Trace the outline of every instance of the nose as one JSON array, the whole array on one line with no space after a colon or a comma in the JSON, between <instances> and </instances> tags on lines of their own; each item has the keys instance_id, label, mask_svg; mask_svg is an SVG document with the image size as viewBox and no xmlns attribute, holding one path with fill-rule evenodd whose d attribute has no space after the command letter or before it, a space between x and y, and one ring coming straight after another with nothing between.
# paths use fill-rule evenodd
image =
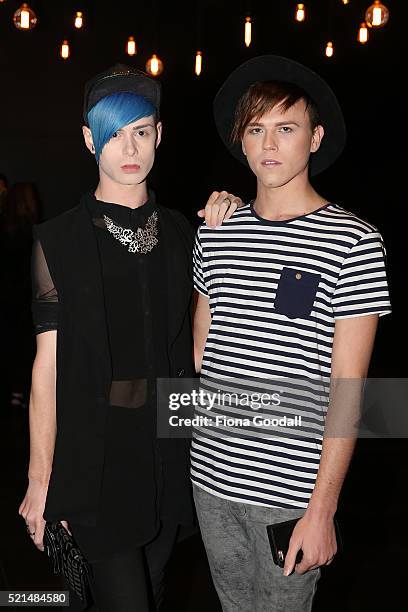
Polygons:
<instances>
[{"instance_id":1,"label":"nose","mask_svg":"<svg viewBox=\"0 0 408 612\"><path fill-rule=\"evenodd\" d=\"M134 156L137 152L137 146L134 138L132 134L130 133L129 133L125 135L124 142L124 153L129 157L130 157Z\"/></svg>"},{"instance_id":2,"label":"nose","mask_svg":"<svg viewBox=\"0 0 408 612\"><path fill-rule=\"evenodd\" d=\"M263 148L266 150L277 150L278 148L277 142L274 135L272 131L266 130L265 131L265 135L263 141Z\"/></svg>"}]
</instances>

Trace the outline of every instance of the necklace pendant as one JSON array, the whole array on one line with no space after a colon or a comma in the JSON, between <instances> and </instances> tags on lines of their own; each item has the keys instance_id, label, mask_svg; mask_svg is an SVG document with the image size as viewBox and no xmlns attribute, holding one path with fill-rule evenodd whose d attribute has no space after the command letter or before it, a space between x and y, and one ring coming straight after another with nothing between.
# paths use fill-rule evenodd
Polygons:
<instances>
[{"instance_id":1,"label":"necklace pendant","mask_svg":"<svg viewBox=\"0 0 408 612\"><path fill-rule=\"evenodd\" d=\"M108 230L120 243L127 247L129 252L134 253L141 253L145 254L151 251L158 243L157 234L158 236L158 225L157 227L158 218L157 211L154 211L148 219L144 228L140 227L135 231L128 228L124 228L114 223L112 219L105 215L104 216L105 223Z\"/></svg>"}]
</instances>

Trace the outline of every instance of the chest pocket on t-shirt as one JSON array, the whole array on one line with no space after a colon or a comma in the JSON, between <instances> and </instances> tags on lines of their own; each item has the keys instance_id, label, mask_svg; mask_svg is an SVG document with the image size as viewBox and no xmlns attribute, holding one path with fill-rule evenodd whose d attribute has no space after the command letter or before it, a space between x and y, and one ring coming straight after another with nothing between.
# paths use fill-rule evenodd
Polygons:
<instances>
[{"instance_id":1,"label":"chest pocket on t-shirt","mask_svg":"<svg viewBox=\"0 0 408 612\"><path fill-rule=\"evenodd\" d=\"M283 314L290 318L298 318L307 317L311 313L321 275L294 268L284 267L279 278L274 305L275 311L280 314Z\"/></svg>"}]
</instances>

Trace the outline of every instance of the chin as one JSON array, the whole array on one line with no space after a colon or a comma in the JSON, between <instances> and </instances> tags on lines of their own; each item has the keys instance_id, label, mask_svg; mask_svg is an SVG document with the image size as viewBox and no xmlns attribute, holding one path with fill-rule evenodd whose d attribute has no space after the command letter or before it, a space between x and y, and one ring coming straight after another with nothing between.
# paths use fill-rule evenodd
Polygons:
<instances>
[{"instance_id":1,"label":"chin","mask_svg":"<svg viewBox=\"0 0 408 612\"><path fill-rule=\"evenodd\" d=\"M281 179L280 180L274 179L276 180L266 179L262 178L264 177L260 177L260 181L264 187L269 188L276 188L281 187L284 183L285 185L285 181Z\"/></svg>"},{"instance_id":2,"label":"chin","mask_svg":"<svg viewBox=\"0 0 408 612\"><path fill-rule=\"evenodd\" d=\"M260 176L259 179L262 184L266 187L275 188L283 187L292 181L297 175L292 173L291 174L287 174L273 177L269 176Z\"/></svg>"},{"instance_id":3,"label":"chin","mask_svg":"<svg viewBox=\"0 0 408 612\"><path fill-rule=\"evenodd\" d=\"M141 175L140 170L138 173L127 175L116 176L114 180L119 184L131 186L132 185L137 185L141 183L147 178L143 175Z\"/></svg>"}]
</instances>

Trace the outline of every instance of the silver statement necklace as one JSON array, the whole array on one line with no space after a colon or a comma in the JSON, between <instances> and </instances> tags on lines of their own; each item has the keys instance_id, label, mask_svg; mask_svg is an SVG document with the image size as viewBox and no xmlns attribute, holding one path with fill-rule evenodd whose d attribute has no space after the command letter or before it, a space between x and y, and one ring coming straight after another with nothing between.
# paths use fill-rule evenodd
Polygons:
<instances>
[{"instance_id":1,"label":"silver statement necklace","mask_svg":"<svg viewBox=\"0 0 408 612\"><path fill-rule=\"evenodd\" d=\"M129 252L134 253L146 253L151 251L158 242L157 236L158 234L157 220L158 221L157 211L154 211L148 219L144 228L139 227L134 231L115 224L112 219L105 215L103 215L107 228L112 235L116 239L122 244L127 247Z\"/></svg>"}]
</instances>

